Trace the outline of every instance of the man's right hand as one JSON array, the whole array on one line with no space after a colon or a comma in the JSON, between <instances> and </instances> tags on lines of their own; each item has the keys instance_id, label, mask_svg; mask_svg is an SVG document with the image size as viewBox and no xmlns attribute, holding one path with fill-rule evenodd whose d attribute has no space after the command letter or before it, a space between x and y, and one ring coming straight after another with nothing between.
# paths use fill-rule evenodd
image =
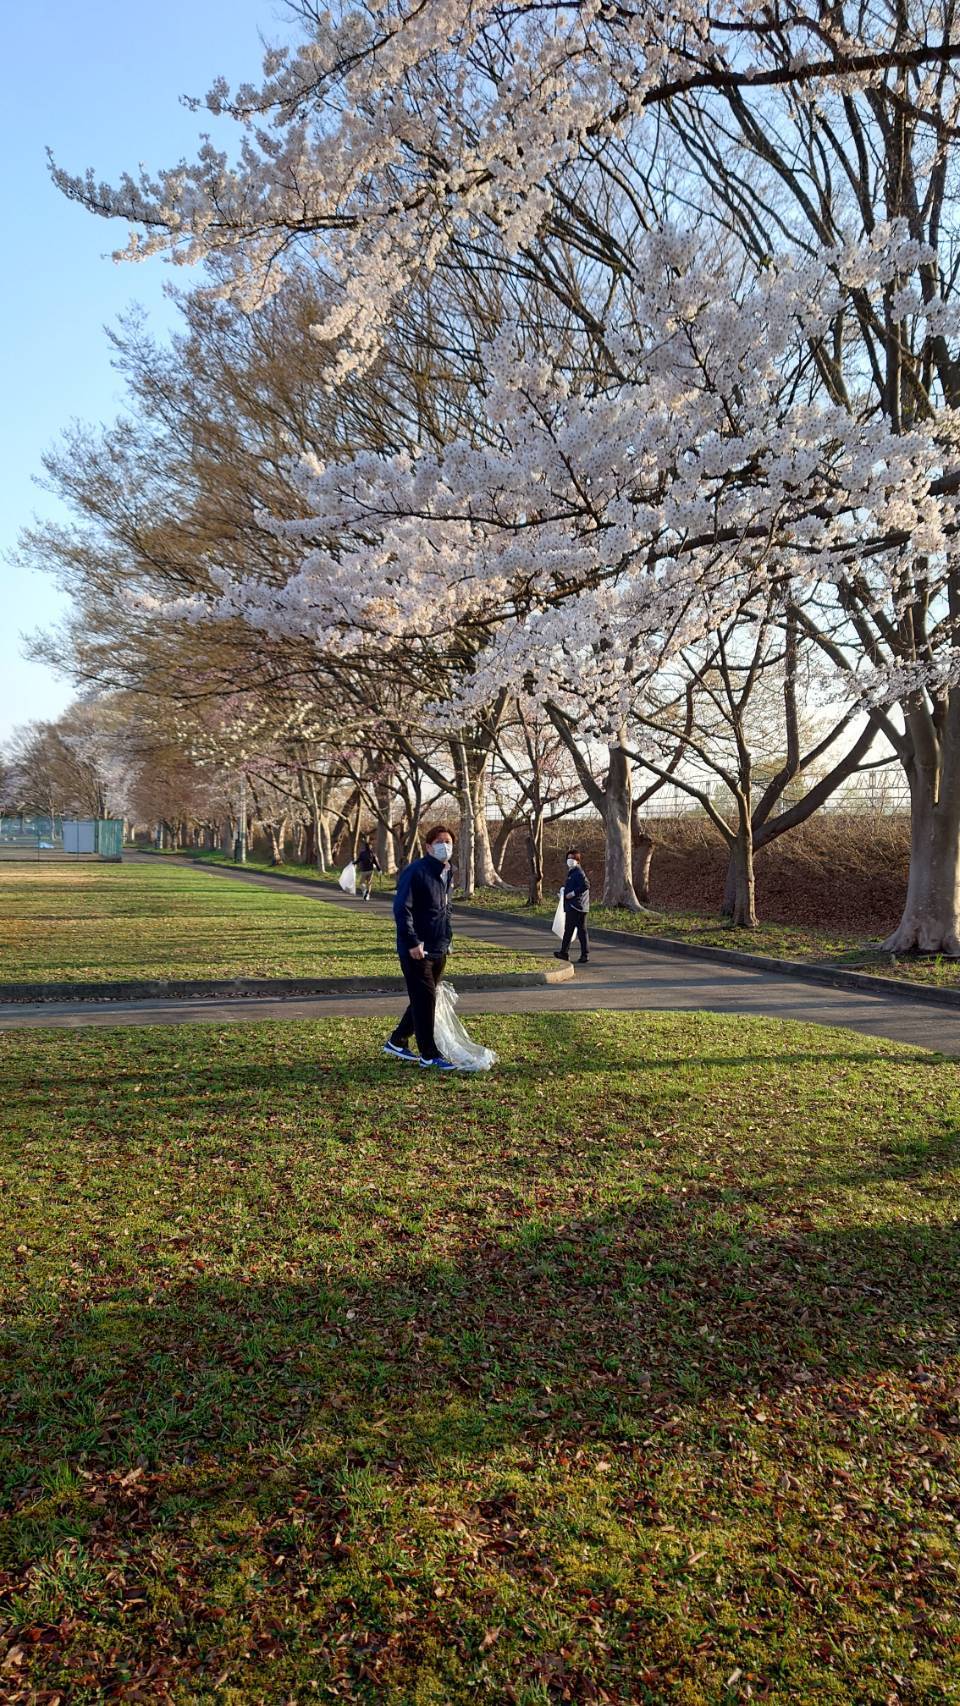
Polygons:
<instances>
[{"instance_id":1,"label":"man's right hand","mask_svg":"<svg viewBox=\"0 0 960 1706\"><path fill-rule=\"evenodd\" d=\"M410 957L415 960L423 960L425 957L425 950L422 944L418 944L410 949Z\"/></svg>"}]
</instances>

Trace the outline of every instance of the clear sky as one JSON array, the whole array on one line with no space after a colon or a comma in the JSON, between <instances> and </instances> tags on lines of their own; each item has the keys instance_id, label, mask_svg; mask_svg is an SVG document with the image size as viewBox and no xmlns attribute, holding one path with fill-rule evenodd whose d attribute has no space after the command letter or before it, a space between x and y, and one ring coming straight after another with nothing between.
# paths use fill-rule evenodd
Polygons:
<instances>
[{"instance_id":1,"label":"clear sky","mask_svg":"<svg viewBox=\"0 0 960 1706\"><path fill-rule=\"evenodd\" d=\"M109 251L124 244L124 225L98 219L69 202L54 188L47 173L45 148L71 171L93 166L97 178L113 182L123 170L164 166L193 153L197 135L207 126L220 146L227 146L225 121L191 115L178 102L182 94L204 94L219 73L233 82L258 79L262 38L271 44L292 38L294 25L280 0L95 0L39 0L39 4L4 6L0 45L7 72L0 126L5 185L3 230L6 262L0 269L0 368L3 402L0 412L0 742L21 721L58 714L74 693L68 681L22 658L22 634L54 626L65 601L48 575L27 576L5 560L21 529L36 515L59 513L59 505L34 483L44 451L71 420L112 420L121 395L103 328L135 300L147 307L156 328L172 322L162 285L172 277L182 286L190 275L157 261L135 266L112 263Z\"/></svg>"}]
</instances>

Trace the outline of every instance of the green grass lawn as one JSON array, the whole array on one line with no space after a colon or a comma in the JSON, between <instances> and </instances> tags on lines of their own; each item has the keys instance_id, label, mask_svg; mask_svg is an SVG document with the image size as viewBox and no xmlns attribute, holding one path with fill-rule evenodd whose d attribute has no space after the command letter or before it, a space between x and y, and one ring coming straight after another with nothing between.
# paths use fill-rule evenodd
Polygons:
<instances>
[{"instance_id":1,"label":"green grass lawn","mask_svg":"<svg viewBox=\"0 0 960 1706\"><path fill-rule=\"evenodd\" d=\"M717 914L655 909L634 913L624 908L609 908L594 903L590 914L595 925L650 936L662 936L700 946L734 949L798 961L824 962L891 978L960 989L960 962L940 956L900 958L894 961L880 949L880 939L868 939L856 933L789 923L761 921L755 932L735 927ZM552 918L557 898L553 893L539 907L530 908L521 892L497 888L479 889L469 902L459 898L458 905L492 908L521 916ZM328 885L336 884L338 872L319 873L310 867L251 863L251 869L294 876ZM200 854L199 863L232 863L219 854ZM381 893L392 887L393 879L379 878Z\"/></svg>"},{"instance_id":2,"label":"green grass lawn","mask_svg":"<svg viewBox=\"0 0 960 1706\"><path fill-rule=\"evenodd\" d=\"M960 1699L960 1143L960 1087L955 1062L836 1030L696 1014L574 1015L477 1019L475 1031L503 1057L492 1076L438 1079L382 1059L377 1021L0 1035L0 1275L5 1402L0 1411L0 1696L12 1702L202 1702L553 1703L930 1703Z\"/></svg>"},{"instance_id":3,"label":"green grass lawn","mask_svg":"<svg viewBox=\"0 0 960 1706\"><path fill-rule=\"evenodd\" d=\"M735 927L719 915L653 909L639 912L593 904L590 916L595 925L645 935L666 937L702 946L732 949L799 961L827 963L896 978L960 989L960 961L937 956L896 959L881 952L879 939L870 940L854 933L786 923L761 921L756 931ZM556 893L535 909L526 905L524 895L500 889L480 889L471 900L474 905L530 916L552 917L556 906Z\"/></svg>"},{"instance_id":4,"label":"green grass lawn","mask_svg":"<svg viewBox=\"0 0 960 1706\"><path fill-rule=\"evenodd\" d=\"M755 931L735 927L718 915L655 909L637 912L592 903L590 916L595 925L647 935L667 936L709 947L734 948L749 952L799 960L819 960L838 957L863 946L863 939L850 933L812 929L807 926L762 922ZM537 908L527 907L524 895L499 889L481 889L473 898L474 905L553 918L558 896L554 892Z\"/></svg>"},{"instance_id":5,"label":"green grass lawn","mask_svg":"<svg viewBox=\"0 0 960 1706\"><path fill-rule=\"evenodd\" d=\"M160 860L151 865L0 865L0 982L101 981L166 978L399 976L391 923L354 911L280 890L269 890ZM453 967L468 974L511 972L543 966L543 956L520 954L462 938L455 943Z\"/></svg>"}]
</instances>

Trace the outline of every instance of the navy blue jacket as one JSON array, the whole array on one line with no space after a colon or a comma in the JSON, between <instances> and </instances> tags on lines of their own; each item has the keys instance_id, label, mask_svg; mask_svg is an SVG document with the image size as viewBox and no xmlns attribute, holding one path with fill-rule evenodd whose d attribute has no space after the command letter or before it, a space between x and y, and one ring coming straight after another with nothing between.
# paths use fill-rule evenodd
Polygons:
<instances>
[{"instance_id":1,"label":"navy blue jacket","mask_svg":"<svg viewBox=\"0 0 960 1706\"><path fill-rule=\"evenodd\" d=\"M577 864L567 872L563 893L565 911L584 912L589 911L589 882L582 868Z\"/></svg>"},{"instance_id":2,"label":"navy blue jacket","mask_svg":"<svg viewBox=\"0 0 960 1706\"><path fill-rule=\"evenodd\" d=\"M397 928L397 950L400 955L408 954L410 949L422 943L428 957L439 957L448 951L452 935L450 912L450 891L452 876L449 863L444 863L427 854L406 867L399 876L393 907Z\"/></svg>"}]
</instances>

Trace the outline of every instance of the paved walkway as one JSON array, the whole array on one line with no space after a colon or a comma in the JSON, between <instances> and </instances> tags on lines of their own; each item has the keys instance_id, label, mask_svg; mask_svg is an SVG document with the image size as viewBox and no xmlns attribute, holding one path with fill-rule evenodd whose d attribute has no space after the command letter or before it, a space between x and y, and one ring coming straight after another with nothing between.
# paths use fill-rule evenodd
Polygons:
<instances>
[{"instance_id":1,"label":"paved walkway","mask_svg":"<svg viewBox=\"0 0 960 1706\"><path fill-rule=\"evenodd\" d=\"M606 941L593 947L590 966L578 970L573 981L557 986L511 991L485 991L461 996L462 1012L558 1012L599 1010L708 1010L840 1026L960 1057L960 1009L809 984L765 970L716 965ZM386 1018L397 1013L397 997L370 996L345 998L244 998L220 1000L157 1000L119 1003L46 1003L35 1006L0 1006L0 1029L194 1023L229 1023L268 1019L315 1019L333 1014ZM456 934L495 942L521 951L550 954L556 941L542 921L506 915L501 923L456 912ZM283 889L382 916L390 913L389 897L375 898L365 905L332 887L310 882L284 881ZM197 867L208 871L211 881L227 880L277 888L282 885L268 875L227 867ZM448 968L456 983L456 951Z\"/></svg>"}]
</instances>

